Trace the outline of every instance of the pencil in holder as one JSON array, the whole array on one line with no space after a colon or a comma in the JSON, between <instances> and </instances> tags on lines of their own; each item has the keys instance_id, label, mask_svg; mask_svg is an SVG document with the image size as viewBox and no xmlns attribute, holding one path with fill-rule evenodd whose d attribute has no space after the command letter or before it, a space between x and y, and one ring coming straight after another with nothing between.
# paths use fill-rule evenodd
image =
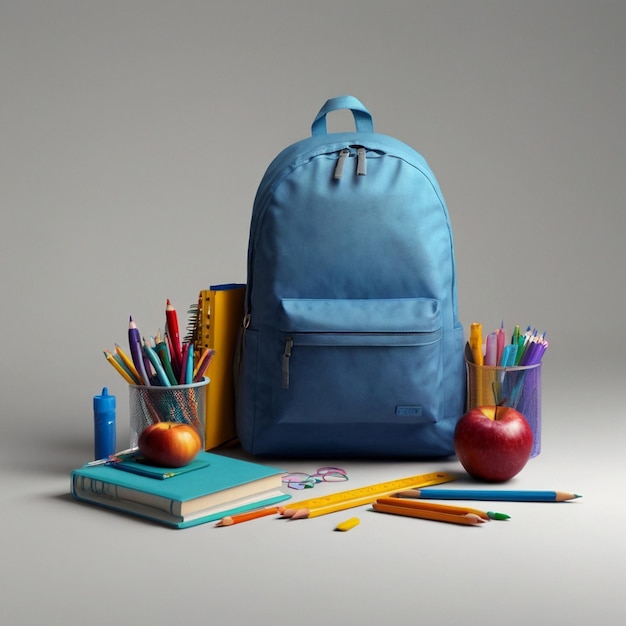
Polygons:
<instances>
[{"instance_id":1,"label":"pencil in holder","mask_svg":"<svg viewBox=\"0 0 626 626\"><path fill-rule=\"evenodd\" d=\"M129 385L130 439L130 447L136 447L141 432L150 425L157 422L171 422L184 423L194 426L201 436L203 448L205 443L205 417L206 391L210 380L205 377L201 381L186 385L164 386L151 386Z\"/></svg>"},{"instance_id":2,"label":"pencil in holder","mask_svg":"<svg viewBox=\"0 0 626 626\"><path fill-rule=\"evenodd\" d=\"M479 406L505 406L512 407L523 415L530 425L533 435L533 447L531 453L531 458L537 456L541 450L541 363L528 366L517 366L507 367L478 365L466 359L467 383L467 411Z\"/></svg>"}]
</instances>

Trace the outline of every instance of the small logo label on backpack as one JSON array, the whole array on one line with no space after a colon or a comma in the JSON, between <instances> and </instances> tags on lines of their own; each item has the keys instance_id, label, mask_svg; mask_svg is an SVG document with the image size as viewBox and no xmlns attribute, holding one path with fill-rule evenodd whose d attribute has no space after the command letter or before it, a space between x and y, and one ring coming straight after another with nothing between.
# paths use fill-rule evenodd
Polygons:
<instances>
[{"instance_id":1,"label":"small logo label on backpack","mask_svg":"<svg viewBox=\"0 0 626 626\"><path fill-rule=\"evenodd\" d=\"M395 412L397 416L418 417L422 416L422 406L418 405L397 405Z\"/></svg>"}]
</instances>

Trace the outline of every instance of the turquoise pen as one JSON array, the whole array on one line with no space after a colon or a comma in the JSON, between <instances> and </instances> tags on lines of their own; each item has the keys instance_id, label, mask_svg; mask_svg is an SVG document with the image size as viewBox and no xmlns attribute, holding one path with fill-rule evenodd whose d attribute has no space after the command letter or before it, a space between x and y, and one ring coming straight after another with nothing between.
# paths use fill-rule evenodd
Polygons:
<instances>
[{"instance_id":1,"label":"turquoise pen","mask_svg":"<svg viewBox=\"0 0 626 626\"><path fill-rule=\"evenodd\" d=\"M194 358L194 347L192 343L190 343L187 352L187 363L185 371L185 384L192 384L193 380Z\"/></svg>"},{"instance_id":2,"label":"turquoise pen","mask_svg":"<svg viewBox=\"0 0 626 626\"><path fill-rule=\"evenodd\" d=\"M423 489L413 489L401 492L395 495L402 497L428 499L476 500L491 501L512 501L535 502L554 502L571 500L582 497L578 494L560 491L532 490L492 490L434 489L427 488Z\"/></svg>"},{"instance_id":3,"label":"turquoise pen","mask_svg":"<svg viewBox=\"0 0 626 626\"><path fill-rule=\"evenodd\" d=\"M155 371L160 384L163 386L171 386L169 379L164 369L159 357L153 348L144 340L143 349L153 367Z\"/></svg>"}]
</instances>

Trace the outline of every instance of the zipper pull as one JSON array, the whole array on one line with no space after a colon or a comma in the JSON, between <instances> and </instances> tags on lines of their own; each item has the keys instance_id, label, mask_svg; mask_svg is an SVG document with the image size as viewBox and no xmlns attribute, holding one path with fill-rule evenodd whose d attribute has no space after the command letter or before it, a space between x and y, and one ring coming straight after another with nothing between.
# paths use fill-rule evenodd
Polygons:
<instances>
[{"instance_id":1,"label":"zipper pull","mask_svg":"<svg viewBox=\"0 0 626 626\"><path fill-rule=\"evenodd\" d=\"M282 359L282 386L285 390L289 388L289 370L290 366L289 363L291 355L293 344L293 340L291 337L287 337L285 341L285 347Z\"/></svg>"},{"instance_id":2,"label":"zipper pull","mask_svg":"<svg viewBox=\"0 0 626 626\"><path fill-rule=\"evenodd\" d=\"M350 152L347 148L342 149L339 155L334 172L334 176L333 176L335 180L341 179L346 158L349 156Z\"/></svg>"},{"instance_id":3,"label":"zipper pull","mask_svg":"<svg viewBox=\"0 0 626 626\"><path fill-rule=\"evenodd\" d=\"M357 176L366 176L366 149L362 146L357 146Z\"/></svg>"}]
</instances>

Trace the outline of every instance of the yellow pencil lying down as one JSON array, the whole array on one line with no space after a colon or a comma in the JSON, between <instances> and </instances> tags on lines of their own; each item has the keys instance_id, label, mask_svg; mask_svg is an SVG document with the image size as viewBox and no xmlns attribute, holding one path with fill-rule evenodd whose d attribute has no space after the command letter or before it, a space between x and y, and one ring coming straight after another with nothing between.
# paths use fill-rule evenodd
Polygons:
<instances>
[{"instance_id":1,"label":"yellow pencil lying down","mask_svg":"<svg viewBox=\"0 0 626 626\"><path fill-rule=\"evenodd\" d=\"M469 525L481 524L492 519L503 520L511 517L503 513L487 512L476 509L428 502L424 502L393 497L378 498L372 505L375 511L430 520Z\"/></svg>"}]
</instances>

